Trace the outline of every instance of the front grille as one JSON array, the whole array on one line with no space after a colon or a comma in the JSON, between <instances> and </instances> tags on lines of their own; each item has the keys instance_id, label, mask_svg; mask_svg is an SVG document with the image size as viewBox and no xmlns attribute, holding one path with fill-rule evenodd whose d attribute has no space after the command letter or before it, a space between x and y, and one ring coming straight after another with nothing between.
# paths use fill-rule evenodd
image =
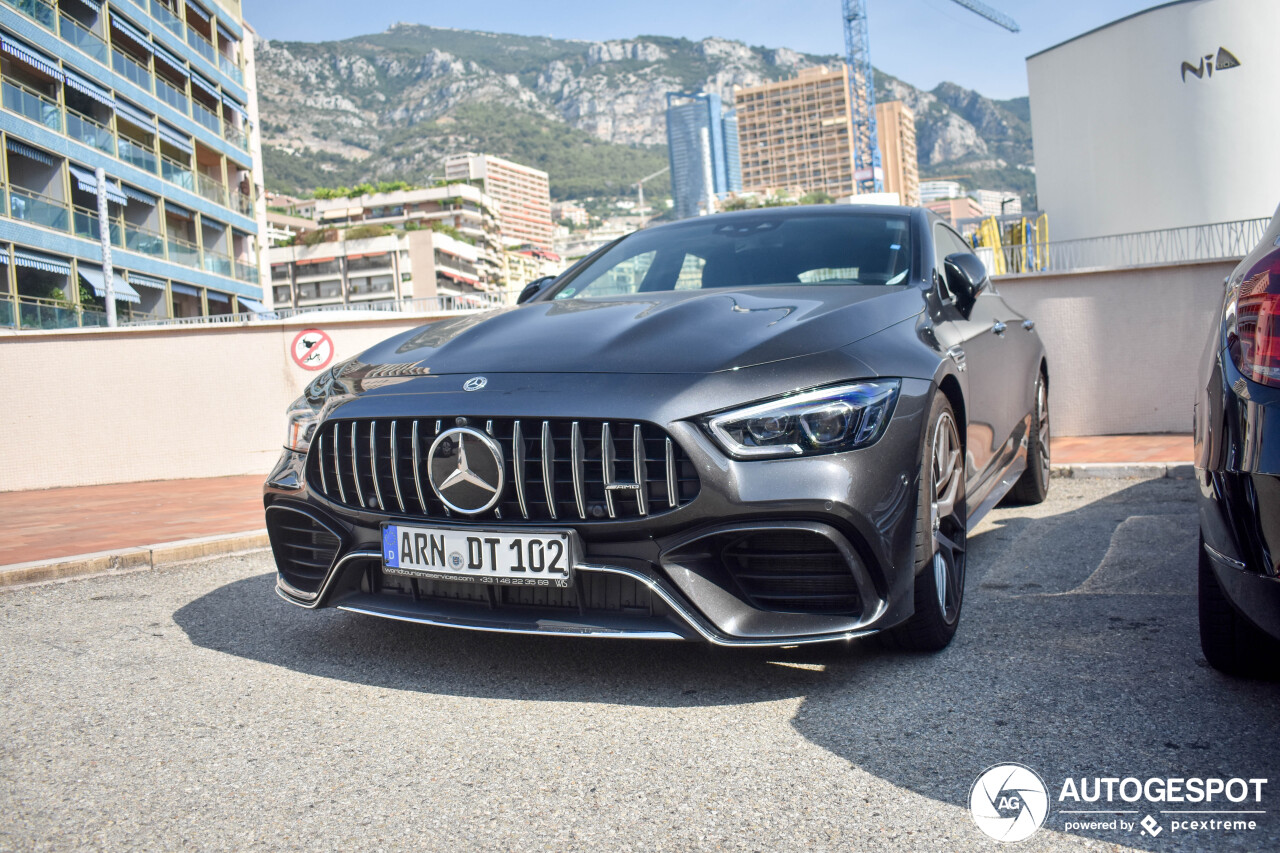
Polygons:
<instances>
[{"instance_id":1,"label":"front grille","mask_svg":"<svg viewBox=\"0 0 1280 853\"><path fill-rule=\"evenodd\" d=\"M664 603L652 593L646 585L636 580L615 574L579 572L572 586L566 588L513 586L409 578L385 574L380 575L380 593L408 596L418 600L482 605L492 609L527 608L562 612L567 615L598 613L633 616L664 616L669 612Z\"/></svg>"},{"instance_id":2,"label":"front grille","mask_svg":"<svg viewBox=\"0 0 1280 853\"><path fill-rule=\"evenodd\" d=\"M466 418L468 424L491 435L502 446L506 480L498 502L492 509L467 518L512 522L601 521L659 515L689 503L698 495L700 485L694 464L664 430L649 423L560 419ZM335 420L324 423L313 440L308 460L308 485L329 500L353 508L437 519L451 515L429 485L427 453L436 435L454 426L458 419L452 418Z\"/></svg>"},{"instance_id":3,"label":"front grille","mask_svg":"<svg viewBox=\"0 0 1280 853\"><path fill-rule=\"evenodd\" d=\"M336 536L308 515L281 507L273 507L267 514L267 529L277 567L286 582L300 592L317 593L341 543Z\"/></svg>"},{"instance_id":4,"label":"front grille","mask_svg":"<svg viewBox=\"0 0 1280 853\"><path fill-rule=\"evenodd\" d=\"M777 612L839 614L855 614L861 611L861 602L850 566L835 544L820 534L805 529L751 533L729 541L721 553L723 564L736 580L751 604L758 609Z\"/></svg>"}]
</instances>

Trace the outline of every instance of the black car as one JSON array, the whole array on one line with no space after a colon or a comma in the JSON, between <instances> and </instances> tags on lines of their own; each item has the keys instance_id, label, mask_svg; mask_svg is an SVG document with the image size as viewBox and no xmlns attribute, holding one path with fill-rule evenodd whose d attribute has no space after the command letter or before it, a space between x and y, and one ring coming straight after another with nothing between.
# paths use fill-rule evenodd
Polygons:
<instances>
[{"instance_id":1,"label":"black car","mask_svg":"<svg viewBox=\"0 0 1280 853\"><path fill-rule=\"evenodd\" d=\"M1280 669L1280 357L1280 209L1261 242L1228 276L1222 309L1201 362L1203 381L1195 409L1194 424L1201 541L1199 565L1199 619L1202 650L1210 664L1225 672L1243 675L1274 673Z\"/></svg>"},{"instance_id":2,"label":"black car","mask_svg":"<svg viewBox=\"0 0 1280 853\"><path fill-rule=\"evenodd\" d=\"M1025 501L1042 501L1049 484L1048 368L1039 335L994 290L979 259L957 233L926 210L895 207L823 206L718 214L634 232L587 258L556 279L528 287L519 306L440 320L387 341L321 375L289 411L289 445L265 485L266 516L283 599L306 608L331 607L407 621L488 631L706 641L722 645L783 645L844 639L887 629L906 648L942 649L959 621L964 589L966 530L1007 493Z\"/></svg>"}]
</instances>

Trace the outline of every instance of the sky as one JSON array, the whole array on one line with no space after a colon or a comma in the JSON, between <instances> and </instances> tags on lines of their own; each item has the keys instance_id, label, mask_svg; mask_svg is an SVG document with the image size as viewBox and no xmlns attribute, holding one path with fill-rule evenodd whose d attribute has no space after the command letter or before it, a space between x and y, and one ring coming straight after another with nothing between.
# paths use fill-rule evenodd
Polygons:
<instances>
[{"instance_id":1,"label":"sky","mask_svg":"<svg viewBox=\"0 0 1280 853\"><path fill-rule=\"evenodd\" d=\"M623 39L645 34L686 37L694 40L713 35L768 47L787 47L807 53L844 55L841 0L738 0L732 3L703 0L647 0L643 3L590 0L560 0L556 2L490 0L480 3L428 0L243 0L244 13L251 24L264 38L294 41L330 41L381 31L398 21L444 27L589 40ZM1027 95L1025 57L1126 15L1158 4L1161 0L986 0L987 4L1015 18L1022 32L1012 34L949 0L867 0L872 61L880 69L924 90L944 81L954 82L992 98L1003 99Z\"/></svg>"}]
</instances>

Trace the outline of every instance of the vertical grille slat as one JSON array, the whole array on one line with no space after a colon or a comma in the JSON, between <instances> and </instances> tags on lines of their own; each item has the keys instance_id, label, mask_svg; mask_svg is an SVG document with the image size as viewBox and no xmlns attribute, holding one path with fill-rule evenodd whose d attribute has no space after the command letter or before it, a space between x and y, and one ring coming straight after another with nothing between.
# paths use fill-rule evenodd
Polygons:
<instances>
[{"instance_id":1,"label":"vertical grille slat","mask_svg":"<svg viewBox=\"0 0 1280 853\"><path fill-rule=\"evenodd\" d=\"M378 467L377 463L378 455L376 443L376 432L377 422L375 421L370 424L369 446L370 456L370 462L375 495L377 502L377 508L383 510L387 509L380 486Z\"/></svg>"},{"instance_id":2,"label":"vertical grille slat","mask_svg":"<svg viewBox=\"0 0 1280 853\"><path fill-rule=\"evenodd\" d=\"M359 506L363 508L366 506L360 479L358 445L358 423L352 421L351 426L351 437L350 441L352 474L354 479L356 494L359 501Z\"/></svg>"},{"instance_id":3,"label":"vertical grille slat","mask_svg":"<svg viewBox=\"0 0 1280 853\"><path fill-rule=\"evenodd\" d=\"M522 517L525 519L529 518L525 494L525 454L526 450L520 420L516 420L513 425L513 435L512 439L513 455L514 478L518 501Z\"/></svg>"},{"instance_id":4,"label":"vertical grille slat","mask_svg":"<svg viewBox=\"0 0 1280 853\"><path fill-rule=\"evenodd\" d=\"M554 454L554 443L551 432L550 422L544 420L542 424L541 439L542 465L542 472L545 495L550 516L552 520L557 520L557 513L555 491Z\"/></svg>"},{"instance_id":5,"label":"vertical grille slat","mask_svg":"<svg viewBox=\"0 0 1280 853\"><path fill-rule=\"evenodd\" d=\"M426 502L423 493L422 480L420 472L420 461L421 455L419 440L419 422L414 419L411 438L412 466L417 497L422 515L429 515Z\"/></svg>"},{"instance_id":6,"label":"vertical grille slat","mask_svg":"<svg viewBox=\"0 0 1280 853\"><path fill-rule=\"evenodd\" d=\"M485 431L500 445L508 477L496 504L490 510L463 520L542 523L568 520L590 522L622 521L658 515L685 506L697 497L700 487L694 463L665 431L649 423L611 420L446 417L442 418L364 418L326 422L317 430L308 459L308 478L316 494L334 503L368 512L435 518L461 516L436 506L426 463L433 427L437 436L459 419Z\"/></svg>"},{"instance_id":7,"label":"vertical grille slat","mask_svg":"<svg viewBox=\"0 0 1280 853\"><path fill-rule=\"evenodd\" d=\"M406 512L401 490L399 474L398 429L398 421L394 420L391 423L390 445L391 455L391 466L394 489L400 512Z\"/></svg>"},{"instance_id":8,"label":"vertical grille slat","mask_svg":"<svg viewBox=\"0 0 1280 853\"><path fill-rule=\"evenodd\" d=\"M586 452L579 422L574 420L571 429L571 463L575 502L579 517L585 521L587 517L586 505L584 491L585 469L585 460Z\"/></svg>"}]
</instances>

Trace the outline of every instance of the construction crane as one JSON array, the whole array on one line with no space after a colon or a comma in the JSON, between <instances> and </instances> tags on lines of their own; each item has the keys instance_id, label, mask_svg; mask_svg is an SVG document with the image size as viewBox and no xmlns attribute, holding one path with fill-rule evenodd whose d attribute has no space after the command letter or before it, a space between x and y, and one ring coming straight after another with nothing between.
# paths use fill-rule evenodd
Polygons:
<instances>
[{"instance_id":1,"label":"construction crane","mask_svg":"<svg viewBox=\"0 0 1280 853\"><path fill-rule=\"evenodd\" d=\"M853 119L854 147L854 181L859 193L883 191L883 181L875 112L875 96L867 20L867 0L842 0L846 54L846 62L849 68L849 101ZM1014 19L976 0L952 0L956 3L1014 33L1020 32L1020 28ZM865 104L865 109L859 109L859 104Z\"/></svg>"},{"instance_id":2,"label":"construction crane","mask_svg":"<svg viewBox=\"0 0 1280 853\"><path fill-rule=\"evenodd\" d=\"M633 185L637 188L638 196L638 201L637 210L643 209L645 205L643 190L643 184L648 181L670 171L670 165L639 180Z\"/></svg>"}]
</instances>

